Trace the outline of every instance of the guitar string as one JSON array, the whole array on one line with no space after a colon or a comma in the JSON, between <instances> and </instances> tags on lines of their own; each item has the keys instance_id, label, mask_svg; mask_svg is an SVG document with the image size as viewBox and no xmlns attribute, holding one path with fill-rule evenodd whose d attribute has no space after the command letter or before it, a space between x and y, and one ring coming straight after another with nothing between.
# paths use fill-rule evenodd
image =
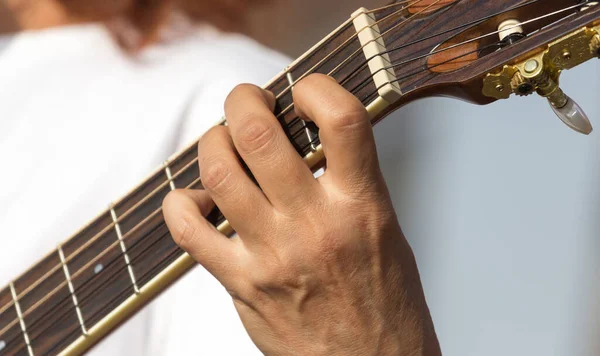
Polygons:
<instances>
[{"instance_id":1,"label":"guitar string","mask_svg":"<svg viewBox=\"0 0 600 356\"><path fill-rule=\"evenodd\" d=\"M55 272L63 266L61 265L56 265L56 266L23 291L17 296L17 300L19 300L27 294L48 276ZM408 7L417 4L425 0L403 0L399 2L366 12L370 13L389 8L405 4L413 1ZM127 216L128 210L114 222L97 234L101 235L113 228L116 223L118 223ZM67 256L66 262L70 262L74 255L89 244L86 245ZM403 8L387 16L379 21L384 21L404 10L406 7L403 7ZM0 314L8 308L13 305L14 301L13 301L0 308ZM341 50L348 40L337 48L324 59L326 59L333 55L333 52ZM350 38L352 39L359 35L356 33ZM366 27L357 32L365 31ZM309 70L314 70L319 64L316 65L316 66ZM89 243L94 242L93 237ZM374 26L377 24L373 24L369 28Z\"/></svg>"},{"instance_id":2,"label":"guitar string","mask_svg":"<svg viewBox=\"0 0 600 356\"><path fill-rule=\"evenodd\" d=\"M352 92L357 89L360 89L369 84L372 80L372 76L373 76L382 71L391 69L422 59L471 43L493 35L499 34L501 31L497 30L462 42L454 45L437 50L431 52L423 55L411 58L411 59L395 63L390 66L379 69L369 77L350 90ZM503 31L508 30L538 21L542 19L585 6L588 2L584 2L541 16L528 20L516 25L503 29ZM366 64L364 64L353 71L339 83L343 85L353 78L355 74L366 67ZM288 113L295 105L292 103L278 114L278 118L283 118L280 116ZM382 54L386 54L394 52L406 47L407 46L403 45L383 52ZM369 97L378 92L381 88L390 83L385 83L378 87L374 93L369 94ZM294 125L300 118L295 118L289 122L289 125ZM397 79L391 82L391 84L407 78L403 78ZM301 129L291 135L296 135L304 129L304 126ZM367 60L370 60L377 56L373 56ZM429 70L426 67L423 71ZM331 72L327 74L331 76Z\"/></svg>"},{"instance_id":3,"label":"guitar string","mask_svg":"<svg viewBox=\"0 0 600 356\"><path fill-rule=\"evenodd\" d=\"M62 313L57 316L52 316L54 320L48 324L51 325L39 331L34 328L41 321L47 321L44 317L50 313L55 312L55 310L50 310L32 324L32 327L28 327L28 332L30 335L30 343L40 338L48 330L53 327L65 317L69 312L73 312L75 308L74 306L62 309ZM118 295L113 298L100 309L90 316L89 319L92 320L103 312L106 308L110 306L109 304L128 291L133 286L129 286L116 294ZM149 249L153 247L162 240L166 236L162 236L145 248L139 256L131 260L132 264L140 259L142 254ZM158 266L165 261L167 261L176 254L184 252L178 248L172 252L163 260L157 263ZM95 288L86 297L81 299L79 305L82 306L90 299L99 288ZM111 275L106 280L110 280L121 272L126 271L126 267L120 267ZM106 264L105 271L116 261L122 259L121 254ZM197 178L185 187L189 189L200 183L200 178ZM149 220L161 212L163 208L159 208L143 221ZM5 343L10 346L15 340L22 338L18 332L15 337ZM80 326L78 323L74 331L65 336L68 337L75 333L80 335ZM140 280L152 274L155 268L138 277ZM95 279L92 277L84 282L79 288L83 288L88 283ZM72 297L68 296L59 301L58 306ZM132 248L139 244L144 239L141 239L133 245ZM105 249L104 252L119 246L112 246ZM17 352L27 346L23 343L17 351ZM32 332L37 332L38 336L31 337ZM105 280L99 287L106 283ZM63 337L59 342L65 339ZM160 223L164 223L163 219ZM134 229L138 229L137 225ZM127 233L124 237L126 239Z\"/></svg>"},{"instance_id":4,"label":"guitar string","mask_svg":"<svg viewBox=\"0 0 600 356\"><path fill-rule=\"evenodd\" d=\"M395 63L390 66L380 69L373 74L374 75L380 71L385 70L392 69L417 60L426 58L433 55L462 46L469 43L475 42L487 37L499 34L500 32L508 30L535 22L545 18L554 16L566 11L570 11L583 6L586 4L585 2L580 4L571 6L536 18L525 21L517 25L505 28L502 31L498 30L491 32L457 44L438 50L433 51L430 53L412 58L411 59ZM371 96L384 86L392 83L396 83L407 78L398 78L388 83L387 83L378 87L375 92L370 94ZM355 87L351 90L357 89ZM362 82L360 86L363 86ZM564 18L560 20L566 19Z\"/></svg>"},{"instance_id":5,"label":"guitar string","mask_svg":"<svg viewBox=\"0 0 600 356\"><path fill-rule=\"evenodd\" d=\"M416 72L409 74L403 78L408 78L437 67L442 65L447 64L453 61L469 55L471 54L480 52L493 47L498 47L501 42L493 43L478 49L470 51L466 53L461 54L455 57L448 59L444 61L420 70ZM307 144L301 147L302 150L307 149L313 144L315 143L315 139ZM367 100L374 94L370 94L367 98ZM298 133L302 133L301 129ZM374 93L377 94L377 92Z\"/></svg>"},{"instance_id":6,"label":"guitar string","mask_svg":"<svg viewBox=\"0 0 600 356\"><path fill-rule=\"evenodd\" d=\"M290 91L300 81L320 67L320 65L343 49L347 43L356 38L360 32L368 28L370 29L387 20L391 16L397 14L405 9L424 0L419 0L414 3L407 6L376 22L372 25L362 28L354 35L352 36L341 45L320 61L315 65L305 72L298 78L294 80L276 96L276 99L280 99L284 95ZM404 24L409 22L419 15L437 4L443 0L436 0L425 8L394 25L394 26L384 33L370 40L358 49L350 56L346 58L340 63L336 69L347 62L352 57L359 53L361 53L365 46L382 38L387 33L398 28ZM289 74L289 69L284 72Z\"/></svg>"},{"instance_id":7,"label":"guitar string","mask_svg":"<svg viewBox=\"0 0 600 356\"><path fill-rule=\"evenodd\" d=\"M582 6L581 5L577 5L577 6L570 7L570 8L574 8L578 6ZM448 50L448 48L447 48L443 50ZM178 174L182 172L181 171L179 172L178 173ZM547 15L545 16L549 16L551 15ZM442 49L440 52L443 51ZM496 33L498 32L497 30ZM2 334L1 332L0 335ZM430 53L429 55L431 55Z\"/></svg>"},{"instance_id":8,"label":"guitar string","mask_svg":"<svg viewBox=\"0 0 600 356\"><path fill-rule=\"evenodd\" d=\"M396 23L383 33L362 45L349 56L347 57L326 75L330 76L345 65L349 61L355 58L359 53L363 53L364 47L373 42L377 41L393 30L397 30L401 26L407 23L422 13L439 3L442 0L437 0L424 8L420 11L398 23ZM332 54L327 56L322 60L307 71L298 78L294 80L281 92L275 98L279 99L288 92L300 81L310 74L315 73L316 71L325 60L336 54L336 51L340 49L343 46L339 46ZM293 107L293 103L289 105L277 115L277 119L282 119L284 115L288 113ZM380 19L368 28L372 28L385 21L392 15L394 15L395 13ZM296 124L301 119L297 117L290 121L287 125L292 126ZM363 68L368 64L368 61L377 56L373 56L360 67ZM343 44L353 39L357 36L353 36ZM301 131L307 127L305 125L298 130ZM424 41L426 39L414 42L416 43ZM366 28L364 28L357 32L360 32ZM460 28L465 25L461 25Z\"/></svg>"},{"instance_id":9,"label":"guitar string","mask_svg":"<svg viewBox=\"0 0 600 356\"><path fill-rule=\"evenodd\" d=\"M103 257L112 248L119 245L119 240L115 239L115 241L77 271L71 275L71 280L73 280L83 273L89 267ZM55 294L60 289L67 286L67 281L63 281L56 287L52 291L48 293L40 300L23 312L23 317L27 317L32 312L40 305ZM139 202L130 209L135 209L151 198L158 192L166 187L171 183L167 180L147 195ZM190 167L197 163L197 156L176 173L172 175L172 182L182 175L189 172ZM145 223L150 217L154 217L155 211L150 215L141 221L123 236L124 239L132 233L139 229L139 225ZM104 235L107 232L111 229L106 228L93 237L94 241L89 240L76 252L80 250ZM19 320L15 320L0 331L0 336L16 322ZM108 227L114 228L114 222ZM45 277L41 282L48 280ZM72 256L77 257L74 252ZM126 217L125 213L122 217ZM118 258L122 258L121 254Z\"/></svg>"},{"instance_id":10,"label":"guitar string","mask_svg":"<svg viewBox=\"0 0 600 356\"><path fill-rule=\"evenodd\" d=\"M368 62L379 55L388 54L418 43L423 40L419 39L408 44L401 45L392 49L384 51L380 54L374 55L368 58L367 62L366 62L361 66L353 71L350 75L345 78L339 83L347 83L346 79L350 80L356 72L361 70L365 68L368 64ZM541 0L532 0L532 1L517 6L492 15L490 15L480 20L474 21L473 20L473 24L484 21L488 19L519 8L523 6L530 5ZM276 116L280 119L290 111L294 106L293 102L284 109ZM452 32L457 28L452 28L454 29L447 30L437 34L426 37L428 39L436 37L445 33ZM585 2L574 6L571 8L583 7L589 0ZM290 124L294 124L296 120L300 120L297 118L290 121ZM432 55L435 53L430 53L424 56ZM506 29L510 29L519 26L515 26ZM458 44L461 45L466 44L465 42ZM410 62L417 59L412 59L407 62ZM331 72L326 75L331 75ZM448 48L444 49L448 51ZM459 26L463 27L464 25ZM368 79L367 82L371 79Z\"/></svg>"}]
</instances>

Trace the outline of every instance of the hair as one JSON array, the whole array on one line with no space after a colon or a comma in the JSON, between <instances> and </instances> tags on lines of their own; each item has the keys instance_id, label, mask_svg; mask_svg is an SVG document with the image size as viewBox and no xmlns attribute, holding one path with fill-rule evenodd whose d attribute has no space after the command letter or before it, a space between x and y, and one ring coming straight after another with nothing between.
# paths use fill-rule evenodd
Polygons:
<instances>
[{"instance_id":1,"label":"hair","mask_svg":"<svg viewBox=\"0 0 600 356\"><path fill-rule=\"evenodd\" d=\"M167 26L170 20L170 15L175 12L181 13L193 21L205 21L223 30L230 31L238 31L242 21L241 15L248 4L257 0L236 0L232 1L214 0L58 0L71 17L80 21L103 21L119 45L126 50L134 52L158 40L163 27Z\"/></svg>"}]
</instances>

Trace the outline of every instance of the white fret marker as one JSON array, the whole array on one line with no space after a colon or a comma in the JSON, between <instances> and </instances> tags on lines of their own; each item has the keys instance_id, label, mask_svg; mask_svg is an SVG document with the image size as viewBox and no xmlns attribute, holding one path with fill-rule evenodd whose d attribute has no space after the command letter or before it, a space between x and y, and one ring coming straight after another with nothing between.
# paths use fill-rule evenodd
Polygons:
<instances>
[{"instance_id":1,"label":"white fret marker","mask_svg":"<svg viewBox=\"0 0 600 356\"><path fill-rule=\"evenodd\" d=\"M0 351L4 349L6 346L6 345L5 341L1 340L0 341Z\"/></svg>"},{"instance_id":2,"label":"white fret marker","mask_svg":"<svg viewBox=\"0 0 600 356\"><path fill-rule=\"evenodd\" d=\"M57 248L65 276L72 299L80 325L83 335L88 335L88 334L78 302L75 292L74 287L72 283L70 274L63 251L61 246L59 244L58 248Z\"/></svg>"},{"instance_id":3,"label":"white fret marker","mask_svg":"<svg viewBox=\"0 0 600 356\"><path fill-rule=\"evenodd\" d=\"M311 150L314 151L316 150L315 139L317 138L313 132L308 128L306 121L302 120L301 120L304 126L305 135L306 134L310 144ZM294 83L294 79L291 73L289 72L287 67L286 70L287 73L286 76L292 91L293 89Z\"/></svg>"},{"instance_id":4,"label":"white fret marker","mask_svg":"<svg viewBox=\"0 0 600 356\"><path fill-rule=\"evenodd\" d=\"M136 279L132 268L130 259L127 253L126 247L123 238L116 213L111 203L110 210L111 216L115 225L116 232L125 261L135 293L138 294L140 293L139 287L137 285Z\"/></svg>"},{"instance_id":5,"label":"white fret marker","mask_svg":"<svg viewBox=\"0 0 600 356\"><path fill-rule=\"evenodd\" d=\"M100 273L103 269L103 265L101 264L97 264L94 269L94 273L96 274Z\"/></svg>"},{"instance_id":6,"label":"white fret marker","mask_svg":"<svg viewBox=\"0 0 600 356\"><path fill-rule=\"evenodd\" d=\"M164 164L166 176L167 176L171 190L175 190L176 189L171 172L168 161L167 160Z\"/></svg>"},{"instance_id":7,"label":"white fret marker","mask_svg":"<svg viewBox=\"0 0 600 356\"><path fill-rule=\"evenodd\" d=\"M30 356L34 356L33 351L31 347L29 337L26 328L25 321L24 321L17 295L13 282L9 283L10 288L12 297L15 307L21 328L24 338L25 342L27 346L28 353Z\"/></svg>"},{"instance_id":8,"label":"white fret marker","mask_svg":"<svg viewBox=\"0 0 600 356\"><path fill-rule=\"evenodd\" d=\"M395 103L402 95L392 64L375 18L365 8L361 8L352 14L354 26L358 34L359 40L365 56L376 87L377 87L379 96L389 103Z\"/></svg>"}]
</instances>

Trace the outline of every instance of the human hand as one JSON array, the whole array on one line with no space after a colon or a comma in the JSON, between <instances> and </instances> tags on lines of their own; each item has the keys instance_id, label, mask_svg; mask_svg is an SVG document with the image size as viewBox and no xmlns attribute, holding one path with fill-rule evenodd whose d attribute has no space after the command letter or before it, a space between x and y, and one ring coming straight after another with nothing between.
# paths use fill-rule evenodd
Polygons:
<instances>
[{"instance_id":1,"label":"human hand","mask_svg":"<svg viewBox=\"0 0 600 356\"><path fill-rule=\"evenodd\" d=\"M440 350L423 292L414 256L400 229L378 162L372 129L365 109L357 99L328 77L312 74L294 88L294 103L300 116L317 124L327 160L327 171L317 179L294 149L273 114L274 98L272 94L250 85L238 86L224 104L229 127L218 126L206 133L199 143L199 162L202 181L206 191L177 190L168 195L164 203L165 218L175 241L220 281L230 294L245 327L256 346L265 354L339 355L440 355ZM212 198L239 236L228 239L202 217L212 209ZM236 151L251 170L260 188L244 172Z\"/></svg>"}]
</instances>

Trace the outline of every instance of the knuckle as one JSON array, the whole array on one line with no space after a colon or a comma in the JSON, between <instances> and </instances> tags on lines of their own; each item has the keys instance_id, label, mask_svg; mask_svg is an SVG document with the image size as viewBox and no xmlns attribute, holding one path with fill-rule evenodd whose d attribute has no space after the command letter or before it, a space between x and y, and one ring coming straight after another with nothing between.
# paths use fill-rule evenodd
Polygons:
<instances>
[{"instance_id":1,"label":"knuckle","mask_svg":"<svg viewBox=\"0 0 600 356\"><path fill-rule=\"evenodd\" d=\"M188 251L196 234L196 229L190 218L186 215L182 214L180 218L175 227L175 233L172 234L173 239L176 244L184 250Z\"/></svg>"},{"instance_id":2,"label":"knuckle","mask_svg":"<svg viewBox=\"0 0 600 356\"><path fill-rule=\"evenodd\" d=\"M247 154L255 153L261 151L273 141L276 132L274 127L265 122L265 120L261 120L256 118L250 113L245 121L247 123L241 128L238 137L239 139L238 143L240 150Z\"/></svg>"},{"instance_id":3,"label":"knuckle","mask_svg":"<svg viewBox=\"0 0 600 356\"><path fill-rule=\"evenodd\" d=\"M213 158L206 161L201 165L200 172L201 180L204 187L212 191L223 190L226 184L231 173L230 165L223 159L219 158Z\"/></svg>"},{"instance_id":4,"label":"knuckle","mask_svg":"<svg viewBox=\"0 0 600 356\"><path fill-rule=\"evenodd\" d=\"M361 106L349 105L347 108L343 109L336 107L332 108L329 115L329 119L330 125L334 130L339 131L344 131L351 130L358 127L365 125L368 121L368 116L365 108Z\"/></svg>"}]
</instances>

